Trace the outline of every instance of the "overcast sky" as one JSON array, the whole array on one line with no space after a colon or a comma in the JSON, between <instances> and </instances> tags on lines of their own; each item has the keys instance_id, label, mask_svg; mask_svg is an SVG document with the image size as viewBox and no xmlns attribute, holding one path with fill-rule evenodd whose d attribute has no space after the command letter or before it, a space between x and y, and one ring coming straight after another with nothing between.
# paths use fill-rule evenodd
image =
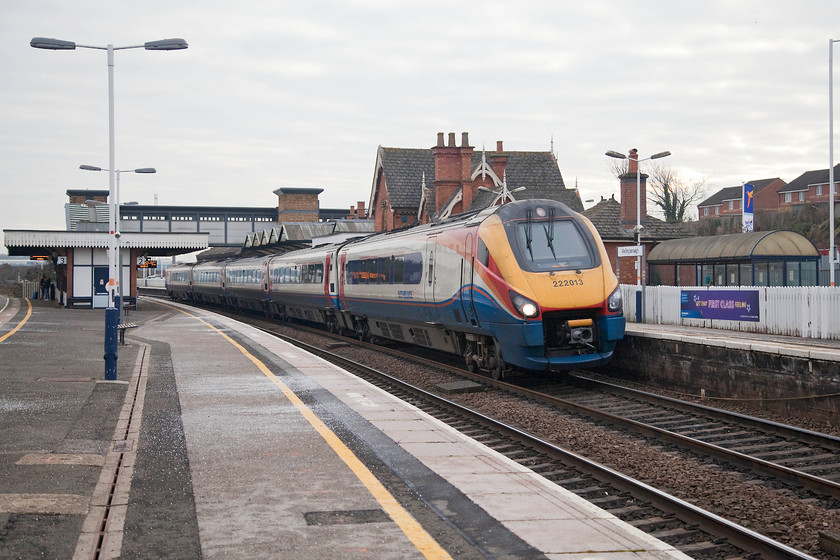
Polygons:
<instances>
[{"instance_id":1,"label":"overcast sky","mask_svg":"<svg viewBox=\"0 0 840 560\"><path fill-rule=\"evenodd\" d=\"M377 146L429 148L439 132L469 133L472 146L492 150L500 139L508 151L549 151L552 140L567 187L578 185L583 201L619 193L604 151L638 149L642 158L667 149L674 155L661 161L691 180L707 180L707 194L748 180L775 177L790 181L807 170L828 168L828 39L840 37L839 0L657 2L528 0L321 1L165 1L124 2L4 0L0 4L0 229L63 229L66 189L108 189L108 174L80 171L79 164L108 167L107 67L105 50L50 51L29 47L32 36L54 37L92 46L129 46L173 36L186 39L190 49L168 52L125 50L115 52L116 168L156 167L157 175L122 174L120 201L167 205L275 206L279 187L320 187L322 208L347 207L369 199Z\"/></svg>"}]
</instances>

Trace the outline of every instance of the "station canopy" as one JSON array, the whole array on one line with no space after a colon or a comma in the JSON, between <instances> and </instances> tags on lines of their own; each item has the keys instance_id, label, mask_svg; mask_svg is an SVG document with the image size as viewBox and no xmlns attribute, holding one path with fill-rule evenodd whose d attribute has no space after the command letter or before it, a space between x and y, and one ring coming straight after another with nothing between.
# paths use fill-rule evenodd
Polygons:
<instances>
[{"instance_id":1,"label":"station canopy","mask_svg":"<svg viewBox=\"0 0 840 560\"><path fill-rule=\"evenodd\" d=\"M743 234L731 234L716 236L687 238L664 241L653 248L647 259L649 264L693 263L697 264L733 261L775 260L807 260L820 258L818 251L812 242L800 234L790 231L762 231Z\"/></svg>"}]
</instances>

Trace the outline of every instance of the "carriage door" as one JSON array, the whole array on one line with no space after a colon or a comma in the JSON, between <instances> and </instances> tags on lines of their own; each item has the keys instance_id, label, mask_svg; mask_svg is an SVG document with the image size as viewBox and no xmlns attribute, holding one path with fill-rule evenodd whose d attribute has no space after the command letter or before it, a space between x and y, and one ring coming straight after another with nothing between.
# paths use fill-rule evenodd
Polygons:
<instances>
[{"instance_id":1,"label":"carriage door","mask_svg":"<svg viewBox=\"0 0 840 560\"><path fill-rule=\"evenodd\" d=\"M425 320L428 322L439 322L438 310L435 306L436 302L436 295L435 293L437 281L436 277L437 273L436 252L436 237L430 237L427 241L425 253L424 272L424 282L423 286L425 303L424 308Z\"/></svg>"},{"instance_id":2,"label":"carriage door","mask_svg":"<svg viewBox=\"0 0 840 560\"><path fill-rule=\"evenodd\" d=\"M466 322L474 326L478 326L473 300L474 257L473 252L473 234L467 235L464 251L464 256L461 266L461 283L460 296L462 308Z\"/></svg>"}]
</instances>

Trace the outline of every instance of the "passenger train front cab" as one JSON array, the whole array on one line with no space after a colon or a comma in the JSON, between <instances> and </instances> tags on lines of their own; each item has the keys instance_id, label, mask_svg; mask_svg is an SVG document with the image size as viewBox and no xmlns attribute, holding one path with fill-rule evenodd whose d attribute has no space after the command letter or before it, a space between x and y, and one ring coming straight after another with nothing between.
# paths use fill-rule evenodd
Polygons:
<instances>
[{"instance_id":1,"label":"passenger train front cab","mask_svg":"<svg viewBox=\"0 0 840 560\"><path fill-rule=\"evenodd\" d=\"M507 305L505 311L484 309L494 315L485 319L493 323L497 340L505 340L503 360L531 369L550 370L602 365L611 358L616 342L623 338L625 327L619 285L599 236L590 221L560 203L544 199L506 204L480 226L477 253L480 275L499 300Z\"/></svg>"}]
</instances>

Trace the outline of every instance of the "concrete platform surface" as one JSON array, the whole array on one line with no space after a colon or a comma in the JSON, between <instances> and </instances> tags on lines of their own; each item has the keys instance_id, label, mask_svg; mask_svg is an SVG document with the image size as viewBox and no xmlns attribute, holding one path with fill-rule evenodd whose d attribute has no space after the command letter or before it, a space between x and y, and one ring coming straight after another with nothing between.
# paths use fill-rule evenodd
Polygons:
<instances>
[{"instance_id":1,"label":"concrete platform surface","mask_svg":"<svg viewBox=\"0 0 840 560\"><path fill-rule=\"evenodd\" d=\"M423 413L344 371L253 328L209 312L144 299L129 318L139 326L127 335L128 344L120 348L117 382L103 382L104 312L87 310L63 310L47 302L12 300L0 314L0 557L120 557L353 559L358 558L537 558L590 559L687 558L673 548L637 530Z\"/></svg>"}]
</instances>

